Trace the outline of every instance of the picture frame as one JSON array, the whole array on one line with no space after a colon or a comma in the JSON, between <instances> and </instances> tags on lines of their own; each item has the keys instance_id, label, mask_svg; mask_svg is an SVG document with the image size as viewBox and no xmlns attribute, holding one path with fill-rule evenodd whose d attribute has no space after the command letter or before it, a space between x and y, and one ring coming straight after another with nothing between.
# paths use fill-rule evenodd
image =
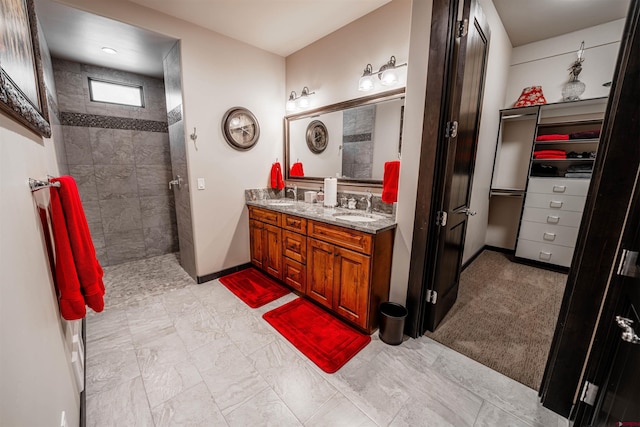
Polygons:
<instances>
[{"instance_id":1,"label":"picture frame","mask_svg":"<svg viewBox=\"0 0 640 427\"><path fill-rule=\"evenodd\" d=\"M0 0L0 110L42 137L50 137L51 133L43 71L41 52L38 35L38 27L35 10L34 0Z\"/></svg>"}]
</instances>

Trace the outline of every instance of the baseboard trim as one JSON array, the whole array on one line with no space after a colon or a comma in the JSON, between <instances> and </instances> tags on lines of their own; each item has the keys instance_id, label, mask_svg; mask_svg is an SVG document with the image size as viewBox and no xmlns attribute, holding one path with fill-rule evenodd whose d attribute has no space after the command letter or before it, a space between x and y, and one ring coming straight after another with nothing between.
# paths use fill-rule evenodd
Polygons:
<instances>
[{"instance_id":1,"label":"baseboard trim","mask_svg":"<svg viewBox=\"0 0 640 427\"><path fill-rule=\"evenodd\" d=\"M514 261L523 264L542 269L556 272L566 274L568 274L570 270L570 267L566 267L550 264L524 258L514 256Z\"/></svg>"},{"instance_id":2,"label":"baseboard trim","mask_svg":"<svg viewBox=\"0 0 640 427\"><path fill-rule=\"evenodd\" d=\"M197 276L196 280L198 284L201 284L210 281L214 280L223 276L237 272L251 267L251 262L243 264L237 266L225 269L218 272L213 273L202 276Z\"/></svg>"},{"instance_id":3,"label":"baseboard trim","mask_svg":"<svg viewBox=\"0 0 640 427\"><path fill-rule=\"evenodd\" d=\"M482 247L464 263L463 263L461 267L461 271L464 271L472 262L476 260L481 253L488 247L486 245Z\"/></svg>"},{"instance_id":4,"label":"baseboard trim","mask_svg":"<svg viewBox=\"0 0 640 427\"><path fill-rule=\"evenodd\" d=\"M84 357L85 357L84 364L84 373L83 371L84 379L84 386L83 390L80 394L80 415L79 413L80 421L80 427L86 427L86 397L87 379L86 370L87 372L86 357L86 349L87 345L86 334L86 317L81 320L82 334L82 342L85 348Z\"/></svg>"},{"instance_id":5,"label":"baseboard trim","mask_svg":"<svg viewBox=\"0 0 640 427\"><path fill-rule=\"evenodd\" d=\"M510 249L499 247L489 245L485 245L484 249L507 254L511 255L515 255L515 249Z\"/></svg>"}]
</instances>

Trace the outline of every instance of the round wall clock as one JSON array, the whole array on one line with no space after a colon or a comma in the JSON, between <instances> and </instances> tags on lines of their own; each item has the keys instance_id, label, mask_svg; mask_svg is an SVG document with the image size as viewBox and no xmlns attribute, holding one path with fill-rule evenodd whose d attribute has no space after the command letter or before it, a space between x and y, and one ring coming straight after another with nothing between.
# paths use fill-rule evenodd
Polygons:
<instances>
[{"instance_id":1,"label":"round wall clock","mask_svg":"<svg viewBox=\"0 0 640 427\"><path fill-rule=\"evenodd\" d=\"M313 120L308 126L306 132L306 142L309 148L312 152L317 154L323 152L327 148L328 142L328 131L324 123L318 120Z\"/></svg>"},{"instance_id":2,"label":"round wall clock","mask_svg":"<svg viewBox=\"0 0 640 427\"><path fill-rule=\"evenodd\" d=\"M260 131L258 122L256 118L248 109L241 107L233 107L224 114L222 121L222 129L223 135L228 144L235 149L240 150L247 150L253 147L257 142L259 137Z\"/></svg>"}]
</instances>

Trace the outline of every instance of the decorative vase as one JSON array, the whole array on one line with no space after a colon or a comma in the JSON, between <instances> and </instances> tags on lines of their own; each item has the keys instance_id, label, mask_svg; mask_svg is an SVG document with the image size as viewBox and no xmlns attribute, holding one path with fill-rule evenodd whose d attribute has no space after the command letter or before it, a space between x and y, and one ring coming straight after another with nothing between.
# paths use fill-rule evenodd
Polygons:
<instances>
[{"instance_id":1,"label":"decorative vase","mask_svg":"<svg viewBox=\"0 0 640 427\"><path fill-rule=\"evenodd\" d=\"M586 89L586 85L582 82L576 79L568 82L562 87L562 93L563 101L575 101L580 99L580 95L582 95Z\"/></svg>"}]
</instances>

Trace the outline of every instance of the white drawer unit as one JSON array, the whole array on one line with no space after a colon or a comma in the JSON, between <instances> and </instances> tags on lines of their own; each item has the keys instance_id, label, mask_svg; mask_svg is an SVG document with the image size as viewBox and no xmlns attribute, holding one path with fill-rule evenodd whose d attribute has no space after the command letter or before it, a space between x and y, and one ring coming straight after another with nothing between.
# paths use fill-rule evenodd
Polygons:
<instances>
[{"instance_id":1,"label":"white drawer unit","mask_svg":"<svg viewBox=\"0 0 640 427\"><path fill-rule=\"evenodd\" d=\"M587 196L590 180L591 179L580 179L576 178L572 179L568 178L539 178L531 177L528 184L527 193L553 194L577 196Z\"/></svg>"},{"instance_id":2,"label":"white drawer unit","mask_svg":"<svg viewBox=\"0 0 640 427\"><path fill-rule=\"evenodd\" d=\"M523 211L522 221L532 222L578 228L580 224L582 216L582 212L578 212L562 210L555 210L529 207L525 207Z\"/></svg>"},{"instance_id":3,"label":"white drawer unit","mask_svg":"<svg viewBox=\"0 0 640 427\"><path fill-rule=\"evenodd\" d=\"M585 196L576 196L556 194L531 193L527 192L525 202L525 207L549 209L551 211L567 211L582 212L585 204L586 198Z\"/></svg>"},{"instance_id":4,"label":"white drawer unit","mask_svg":"<svg viewBox=\"0 0 640 427\"><path fill-rule=\"evenodd\" d=\"M574 247L561 246L548 243L538 242L521 239L519 241L515 256L540 262L552 264L566 267L570 267L574 250Z\"/></svg>"},{"instance_id":5,"label":"white drawer unit","mask_svg":"<svg viewBox=\"0 0 640 427\"><path fill-rule=\"evenodd\" d=\"M545 243L550 243L556 245L570 247L574 247L577 238L578 228L538 223L523 221L521 224L519 238L530 241L535 241Z\"/></svg>"}]
</instances>

